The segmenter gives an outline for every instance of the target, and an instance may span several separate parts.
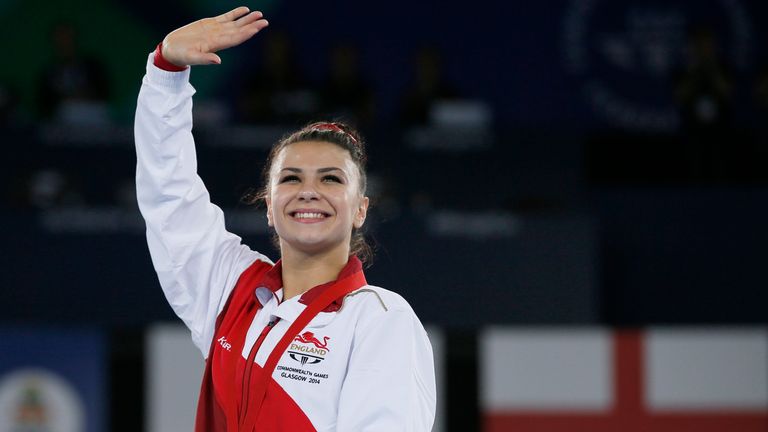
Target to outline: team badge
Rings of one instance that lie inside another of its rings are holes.
[[[329,350],[328,343],[330,337],[326,336],[322,337],[322,341],[309,330],[295,337],[288,350],[289,356],[294,360],[298,362],[303,366],[307,364],[316,364],[324,360]]]

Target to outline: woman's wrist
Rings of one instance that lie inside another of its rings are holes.
[[[189,66],[179,66],[172,63],[163,57],[162,52],[162,47],[163,43],[162,42],[157,45],[155,52],[154,61],[155,66],[166,71],[174,72],[178,72],[186,70]]]

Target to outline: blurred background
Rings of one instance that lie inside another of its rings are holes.
[[[323,2],[266,0],[246,5],[263,11],[272,25],[243,46],[222,53],[222,66],[192,68],[199,170],[215,202],[225,210],[228,227],[252,247],[274,257],[263,211],[240,203],[242,196],[259,182],[263,159],[274,140],[312,119],[343,119],[357,125],[369,142],[372,209],[367,233],[378,250],[367,279],[404,295],[427,326],[435,349],[440,397],[436,431],[768,431],[768,279],[765,272],[768,234],[768,4],[759,0],[554,0],[543,2]],[[202,359],[164,299],[150,261],[134,190],[133,111],[147,56],[168,32],[193,20],[222,13],[242,3],[231,1],[70,0],[63,4],[40,0],[0,0],[0,101],[2,269],[0,279],[0,431],[191,431]]]

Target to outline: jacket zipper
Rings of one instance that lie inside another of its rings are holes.
[[[279,320],[279,318],[277,318],[272,321],[268,322],[251,348],[247,360],[246,366],[243,377],[241,398],[242,404],[242,411],[240,416],[241,422],[245,417],[245,413],[247,412],[248,404],[248,397],[250,393],[250,380],[252,367],[255,362],[255,357],[260,347],[267,335]]]

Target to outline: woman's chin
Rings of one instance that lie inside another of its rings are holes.
[[[337,249],[339,242],[333,242],[326,238],[305,237],[283,241],[283,248],[287,247],[296,252],[309,255],[314,255],[326,253]]]

